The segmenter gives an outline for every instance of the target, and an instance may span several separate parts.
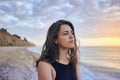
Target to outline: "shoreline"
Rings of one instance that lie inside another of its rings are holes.
[[[89,64],[83,63],[81,63],[81,66],[82,76],[84,79],[82,80],[86,80],[86,78],[86,77],[90,79],[87,79],[88,80],[119,80],[120,78],[120,69],[111,68],[99,66]]]

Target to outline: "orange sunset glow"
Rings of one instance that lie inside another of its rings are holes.
[[[120,38],[95,38],[93,39],[81,39],[81,46],[120,46]]]
[[[93,34],[88,33],[90,34],[85,34],[88,35],[88,38],[81,38],[79,39],[81,44],[81,46],[120,46],[120,20],[116,20],[112,19],[114,20],[106,19],[108,20],[103,20],[103,21],[96,25],[95,26],[95,27],[91,29],[91,33]]]

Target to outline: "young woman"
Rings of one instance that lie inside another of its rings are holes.
[[[74,28],[71,22],[64,20],[60,20],[56,22],[51,25],[48,31],[46,40],[44,44],[42,49],[42,53],[39,59],[36,63],[36,65],[38,68],[38,79],[41,80],[81,80],[79,63],[78,60],[77,52],[76,39],[75,35]]]

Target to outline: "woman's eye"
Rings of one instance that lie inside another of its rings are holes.
[[[62,35],[67,35],[69,33],[65,33]]]

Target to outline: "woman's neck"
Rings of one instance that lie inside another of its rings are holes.
[[[68,50],[69,49],[64,49],[60,48],[60,50],[59,59],[57,61],[64,64],[69,64],[69,63]]]
[[[65,64],[69,64],[70,59],[68,55],[68,49],[64,49],[60,48],[60,52],[58,62]]]
[[[64,49],[60,48],[60,51],[59,58],[67,59],[67,57],[68,49]]]

